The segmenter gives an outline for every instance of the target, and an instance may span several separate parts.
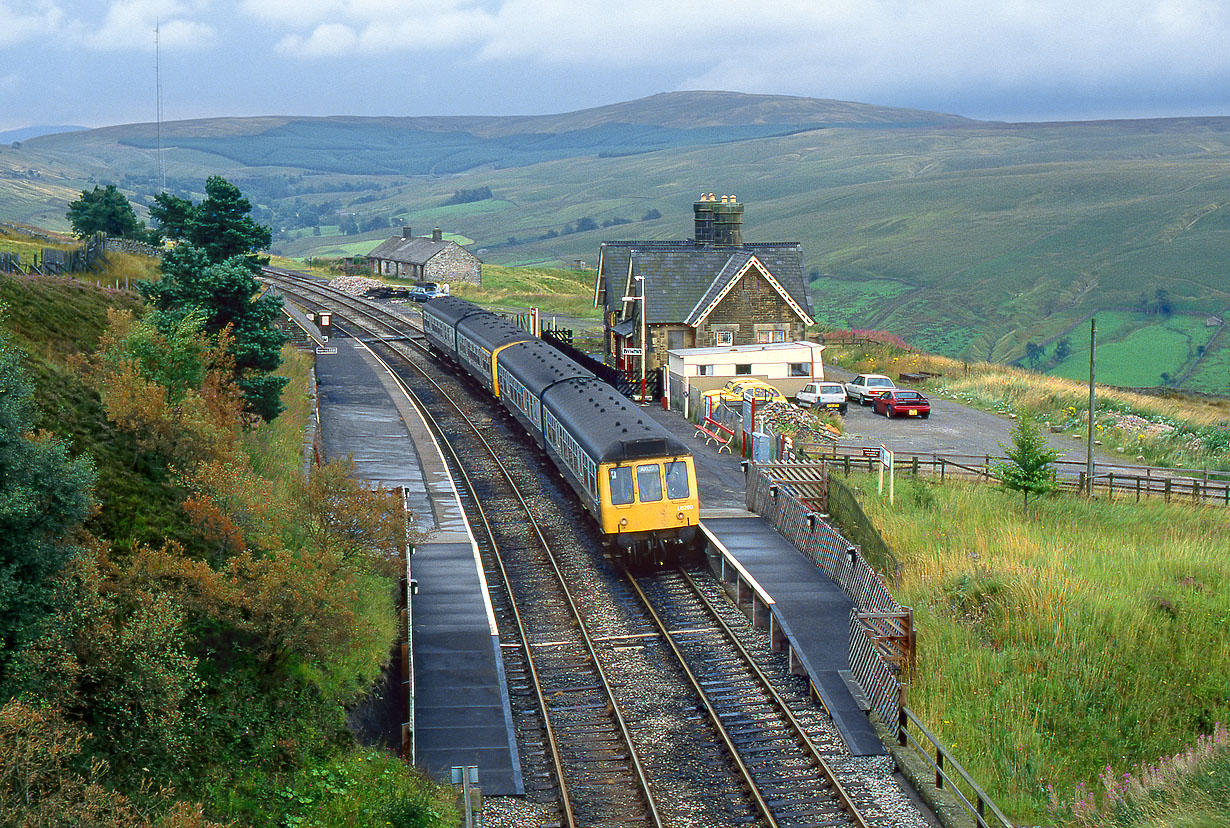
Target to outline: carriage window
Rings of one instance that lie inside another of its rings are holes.
[[[625,505],[633,502],[633,489],[632,470],[628,467],[618,467],[609,469],[609,479],[612,505]]]
[[[651,465],[642,465],[637,467],[637,479],[641,503],[662,500],[662,485],[660,467],[656,464]]]
[[[672,499],[687,498],[690,494],[686,463],[682,461],[665,462],[665,470],[667,497]]]

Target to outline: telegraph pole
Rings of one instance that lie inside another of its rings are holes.
[[[1094,467],[1093,452],[1095,429],[1095,356],[1096,334],[1096,318],[1091,318],[1090,335],[1089,401],[1086,476],[1087,496],[1092,498],[1094,482]]]

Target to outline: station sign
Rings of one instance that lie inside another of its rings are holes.
[[[638,347],[636,348],[630,347],[626,347],[622,350],[625,356],[643,356],[643,349]]]
[[[334,355],[338,353],[338,349],[335,347],[317,347],[314,352],[319,355]]]

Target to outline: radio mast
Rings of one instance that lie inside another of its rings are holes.
[[[163,115],[163,109],[160,73],[160,19],[156,18],[155,37],[155,63],[156,85],[156,153],[160,191],[166,191],[166,180],[162,149],[161,130]]]

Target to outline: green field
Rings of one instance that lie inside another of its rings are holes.
[[[426,126],[412,119],[221,119],[202,124],[170,124],[166,155],[172,190],[191,195],[211,173],[227,175],[271,213],[290,204],[340,203],[360,223],[378,217],[425,233],[433,226],[471,241],[486,263],[547,265],[594,262],[603,239],[684,239],[692,234],[691,204],[700,192],[735,193],[746,206],[743,237],[749,241],[799,241],[809,270],[821,274],[812,284],[818,318],[831,327],[887,329],[930,351],[970,360],[1015,361],[1024,355],[1026,342],[1051,342],[1081,320],[1135,306],[1140,295],[1166,289],[1174,314],[1223,315],[1230,305],[1224,253],[1230,246],[1230,119],[1205,118],[1061,124],[994,124],[854,104],[709,93],[681,93],[583,112],[529,119],[441,119]],[[154,177],[147,125],[55,135],[0,149],[0,215],[63,228],[65,203],[82,188],[113,179],[142,205],[152,197]],[[1198,347],[1197,333],[1171,329],[1130,337],[1107,352],[1108,381],[1125,384],[1184,373],[1183,337]],[[366,252],[356,243],[387,237],[388,230],[353,236],[278,238],[276,251],[294,257]],[[1217,371],[1201,365],[1190,382],[1229,393]],[[464,204],[447,204],[457,190],[488,187],[493,197]],[[580,220],[591,219],[599,229],[576,232]]]
[[[1095,366],[1098,380],[1107,384],[1131,387],[1150,387],[1166,384],[1176,379],[1199,355],[1201,348],[1207,345],[1215,329],[1205,326],[1205,316],[1174,316],[1159,320],[1154,317],[1119,312],[1098,314],[1097,348]],[[1069,335],[1072,345],[1072,355],[1050,371],[1054,375],[1074,379],[1088,379],[1089,368],[1088,328],[1081,325]],[[1109,323],[1103,331],[1103,319]]]

